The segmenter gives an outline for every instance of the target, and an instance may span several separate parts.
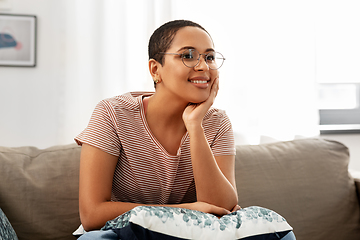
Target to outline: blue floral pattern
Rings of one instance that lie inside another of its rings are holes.
[[[143,206],[139,206],[106,223],[102,230],[119,229],[127,227],[131,222],[140,225],[147,229],[162,232],[166,231],[166,234],[170,234],[173,229],[178,229],[173,232],[179,232],[179,229],[188,229],[192,228],[193,231],[205,231],[214,233],[218,235],[223,233],[239,236],[248,236],[253,233],[268,231],[272,234],[275,232],[277,225],[281,231],[288,231],[292,230],[283,217],[271,210],[256,206],[248,207],[232,213],[225,215],[220,218],[214,215],[189,209],[165,207]],[[274,226],[274,232],[266,229],[272,229],[267,226]]]
[[[224,216],[220,218],[218,218],[214,215],[192,210],[180,208],[139,206],[106,223],[102,230],[107,230],[117,228],[122,228],[128,225],[131,216],[137,216],[139,212],[145,211],[145,217],[156,217],[162,221],[160,222],[166,223],[170,219],[174,220],[174,215],[182,215],[182,220],[190,225],[198,226],[201,228],[210,227],[216,225],[213,223],[218,222],[219,230],[223,231],[228,227],[234,227],[238,230],[244,220],[248,221],[250,220],[255,223],[259,220],[265,222],[265,221],[272,222],[286,222],[286,220],[278,214],[268,209],[255,206],[244,208],[240,210]]]
[[[7,218],[1,209],[0,210],[0,239],[3,240],[18,240],[17,236],[15,232]]]

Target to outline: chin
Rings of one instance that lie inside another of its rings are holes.
[[[196,93],[191,96],[189,96],[189,99],[188,97],[190,103],[197,104],[201,103],[205,101],[209,98],[210,94],[209,92],[206,93],[204,92],[200,93]]]
[[[207,98],[203,98],[205,99],[199,99],[190,101],[191,104],[199,104],[207,100]]]

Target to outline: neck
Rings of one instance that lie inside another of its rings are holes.
[[[178,151],[182,139],[187,130],[186,129],[182,116],[184,110],[187,105],[186,103],[182,103],[171,98],[165,98],[160,96],[160,95],[156,93],[148,99],[148,105],[147,109],[146,116],[147,123],[152,133],[160,143],[166,149],[168,153],[172,155],[176,155]]]
[[[182,117],[183,112],[186,107],[189,104],[179,99],[170,98],[162,96],[158,93],[153,94],[148,100],[146,115],[147,120],[154,121],[158,124],[165,126],[174,125],[184,125]]]

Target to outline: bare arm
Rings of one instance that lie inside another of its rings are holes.
[[[111,201],[111,192],[113,177],[118,158],[99,149],[83,143],[81,154],[80,167],[79,192],[79,208],[81,221],[85,230],[100,229],[108,220],[112,219],[136,206],[135,204],[129,203],[117,204]]]
[[[220,156],[214,157],[205,136],[202,126],[202,120],[208,110],[211,106],[217,94],[219,81],[217,79],[214,83],[211,90],[209,98],[204,102],[200,104],[188,106],[185,110],[183,115],[183,119],[190,136],[190,147],[193,169],[198,201],[205,202],[231,210],[237,205],[238,199],[236,188],[234,168],[235,166],[235,156]]]
[[[197,201],[205,202],[231,210],[236,206],[238,199],[236,188],[234,171],[235,157],[230,155],[228,156],[220,156],[214,157],[201,127],[197,131],[193,129],[193,133],[190,133],[190,143],[192,162],[197,194]]]

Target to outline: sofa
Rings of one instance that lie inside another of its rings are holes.
[[[348,173],[349,153],[348,147],[338,142],[319,138],[305,138],[296,140],[256,145],[236,145],[236,180],[240,206],[244,208],[250,206],[261,206],[275,211],[284,217],[293,228],[298,240],[360,240],[360,203],[359,199],[360,179],[355,179]],[[32,239],[40,240],[45,239],[74,239],[72,232],[77,229],[80,224],[78,209],[78,184],[79,162],[81,148],[75,144],[71,144],[41,149],[30,147],[0,147],[0,207],[9,223],[5,228],[13,228],[19,240]]]

